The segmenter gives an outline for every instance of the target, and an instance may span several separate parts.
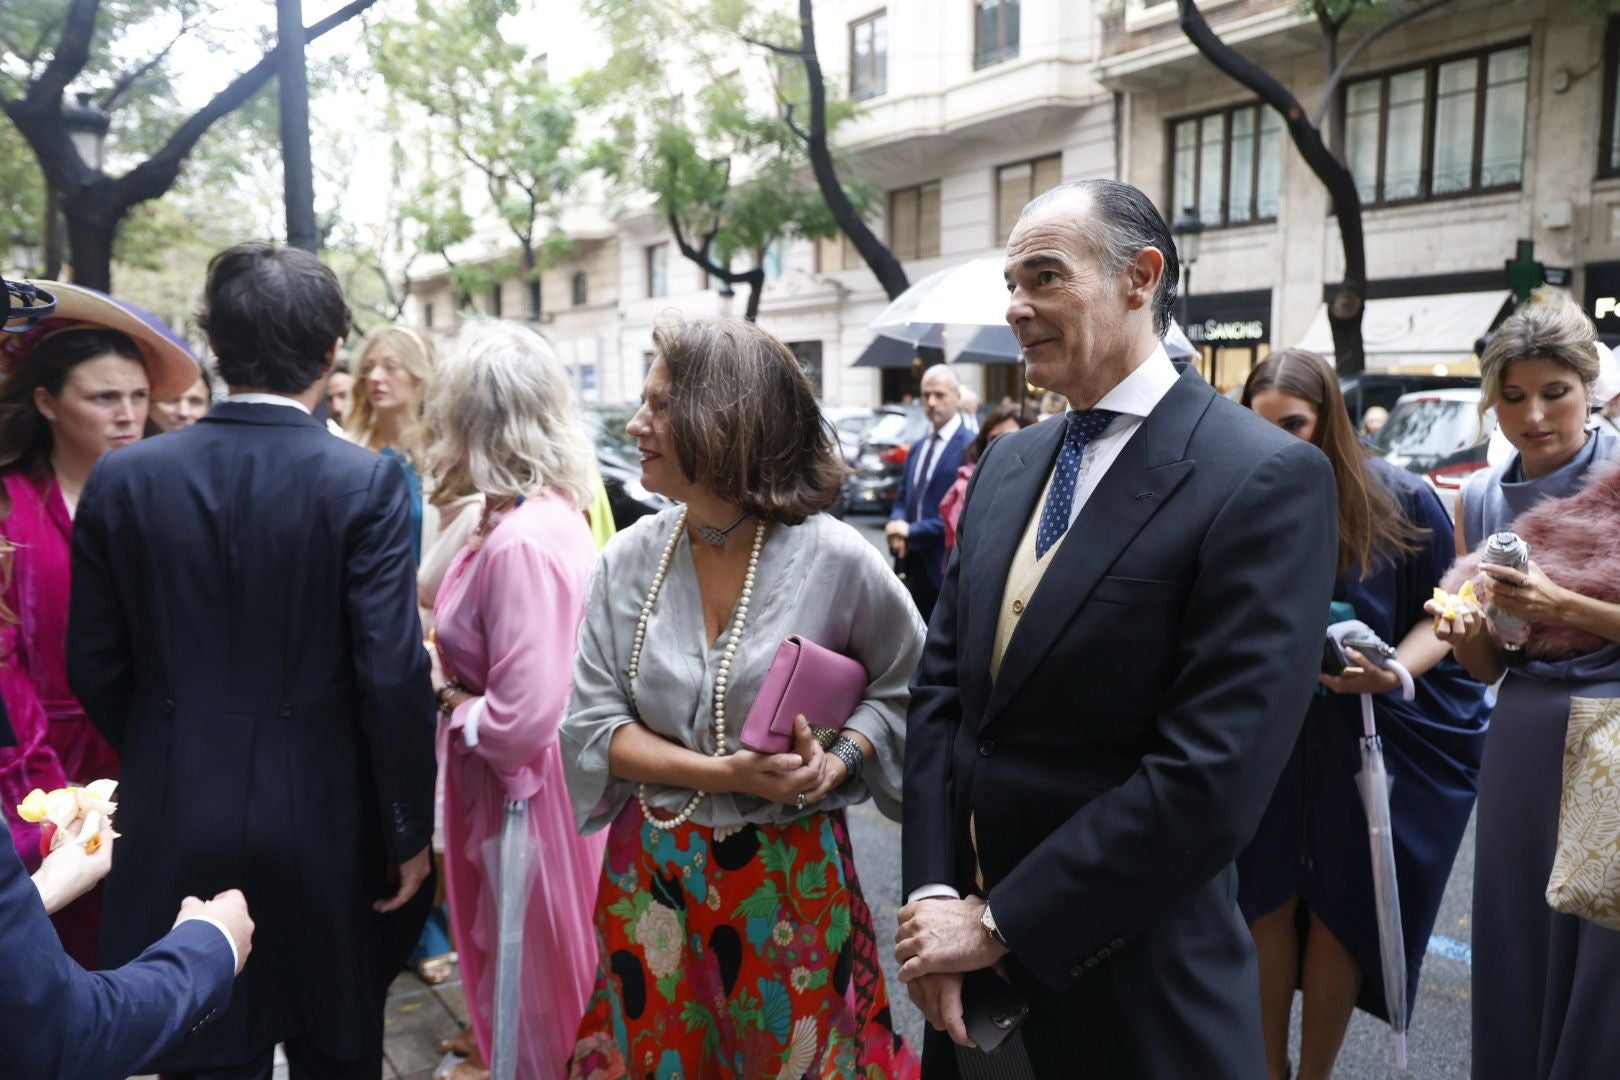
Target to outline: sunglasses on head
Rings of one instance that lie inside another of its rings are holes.
[[[9,333],[23,333],[33,327],[40,319],[52,316],[56,310],[56,297],[51,293],[29,282],[13,282],[0,277],[0,284],[4,285],[6,304],[5,318],[0,328]]]

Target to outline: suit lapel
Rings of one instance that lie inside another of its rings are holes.
[[[1013,455],[992,490],[975,492],[980,499],[989,498],[984,513],[974,513],[974,523],[983,530],[967,585],[970,607],[974,614],[970,626],[967,660],[975,674],[988,679],[999,614],[1012,559],[1049,476],[1062,441],[1064,425],[1061,420],[1038,423],[1026,433],[1007,435],[1001,441],[1000,451]]]
[[[982,722],[990,724],[1039,665],[1069,622],[1076,616],[1099,581],[1145,525],[1165,505],[1195,467],[1185,452],[1192,432],[1214,394],[1199,377],[1182,375],[1120,452],[1064,538],[1011,637]],[[1033,498],[1011,532],[1011,545],[1017,545],[1034,507]],[[999,594],[987,620],[992,643],[1001,600]],[[999,582],[1003,588],[1013,552],[1010,548],[1000,566]],[[1036,497],[1051,467],[1037,474]]]

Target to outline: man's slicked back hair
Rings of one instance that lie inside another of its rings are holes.
[[[221,377],[231,386],[257,388],[280,394],[301,394],[320,377],[330,351],[348,332],[352,319],[337,278],[319,259],[303,250],[256,242],[237,245],[217,253],[210,262],[203,306],[198,319],[215,352]]]

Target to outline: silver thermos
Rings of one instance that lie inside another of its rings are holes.
[[[1526,573],[1530,560],[1530,547],[1524,539],[1514,532],[1505,531],[1492,534],[1486,542],[1481,558],[1482,563],[1509,567]],[[1529,636],[1529,624],[1524,620],[1501,611],[1493,605],[1488,605],[1485,612],[1495,636],[1504,649],[1516,651],[1522,648]]]

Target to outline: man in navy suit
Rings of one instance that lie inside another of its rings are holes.
[[[210,264],[203,323],[231,395],[196,425],[103,457],[86,483],[75,522],[68,664],[72,685],[92,720],[123,757],[120,856],[109,875],[101,947],[105,964],[125,963],[154,938],[179,897],[239,884],[258,913],[258,949],[227,1009],[211,1026],[156,1064],[166,1073],[209,1080],[269,1080],[275,1044],[284,1043],[293,1080],[376,1076],[380,1073],[385,989],[420,932],[430,903],[435,708],[416,601],[408,486],[399,463],[333,436],[313,414],[350,316],[335,275],[308,252],[249,243],[221,252]]]
[[[1175,369],[1161,344],[1174,303],[1178,259],[1167,225],[1144,192],[1113,180],[1064,184],[1027,205],[1007,242],[1008,320],[1023,345],[1031,382],[1061,392],[1072,406],[1066,415],[996,440],[975,471],[943,589],[912,688],[905,761],[903,879],[909,902],[898,915],[900,977],[933,1026],[925,1040],[924,1075],[934,1080],[959,1073],[952,1040],[965,1047],[963,975],[996,966],[1030,1006],[1020,1035],[1035,1075],[1243,1080],[1265,1074],[1254,945],[1236,902],[1235,858],[1252,837],[1293,747],[1315,685],[1338,553],[1335,478],[1324,455],[1215,393],[1194,371]]]
[[[0,980],[0,1076],[22,1080],[123,1080],[214,1017],[229,1001],[233,979],[249,955],[253,927],[242,894],[233,890],[206,903],[187,896],[171,931],[129,963],[114,971],[86,972],[66,955],[47,915],[92,888],[111,860],[86,856],[70,843],[49,855],[31,880],[17,854],[0,811],[0,971],[7,973]],[[13,745],[9,724],[0,710],[0,746]],[[106,836],[102,854],[109,854],[113,840]]]
[[[921,381],[923,406],[932,430],[913,444],[908,452],[898,496],[884,533],[890,547],[904,568],[907,586],[925,622],[931,616],[944,574],[944,535],[940,503],[953,484],[964,453],[974,436],[960,414],[960,383],[951,368],[941,363],[926,370]]]

